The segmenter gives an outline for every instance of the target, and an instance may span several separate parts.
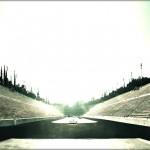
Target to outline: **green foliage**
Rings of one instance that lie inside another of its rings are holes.
[[[133,79],[125,86],[123,86],[115,90],[114,90],[111,92],[107,94],[105,92],[104,96],[103,96],[99,99],[93,100],[85,104],[86,106],[90,107],[92,105],[96,105],[94,104],[100,103],[104,101],[108,100],[119,95],[133,90],[137,90],[142,86],[146,85],[146,84],[150,83],[150,78],[145,77],[141,77],[143,78]]]
[[[84,114],[87,110],[87,109],[83,103],[79,102],[75,103],[73,106],[69,106],[67,104],[64,108],[64,115],[71,116],[79,116]]]
[[[48,103],[47,101],[44,101],[45,100],[41,98],[39,94],[39,90],[37,94],[35,94],[32,90],[30,91],[27,90],[25,85],[21,85],[16,83],[16,74],[14,71],[14,78],[12,83],[12,81],[8,79],[8,67],[4,66],[5,67],[1,67],[0,74],[0,85],[1,85],[8,88],[13,91],[15,91],[27,96],[32,98],[35,99],[40,100],[45,102]]]

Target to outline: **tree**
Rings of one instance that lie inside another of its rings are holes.
[[[2,86],[3,82],[3,72],[2,67],[1,65],[0,77],[0,83]]]

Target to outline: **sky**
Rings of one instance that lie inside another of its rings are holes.
[[[88,1],[70,1],[72,2],[64,1],[60,2],[48,1],[37,1],[31,2],[27,1],[17,2],[19,1],[7,2],[0,2],[0,65],[7,65],[9,68],[9,74],[13,74],[13,70],[15,70],[17,74],[17,83],[26,84],[29,89],[32,87],[35,92],[39,89],[41,97],[48,98],[50,102],[74,104],[73,103],[77,101],[88,101],[94,98],[99,98],[105,91],[109,91],[123,85],[123,77],[126,83],[129,83],[131,71],[135,78],[140,76],[140,63],[143,63],[143,76],[150,77],[150,72],[149,68],[150,64],[149,58],[150,42],[150,21],[149,14],[150,2],[134,1],[130,2],[126,1],[117,2],[119,1],[94,1],[96,2]]]

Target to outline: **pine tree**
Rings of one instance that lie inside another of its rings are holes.
[[[5,70],[5,66],[4,64],[4,68],[3,79],[3,84],[5,87],[5,77],[6,71]]]
[[[8,76],[7,75],[8,71],[8,67],[6,67],[5,74],[5,86],[8,86]]]
[[[0,83],[2,86],[3,81],[2,83],[3,79],[3,73],[2,66],[1,66],[0,79]]]
[[[14,70],[14,81],[13,85],[14,83],[14,88],[16,88],[16,75]]]

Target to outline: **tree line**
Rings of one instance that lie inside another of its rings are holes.
[[[132,78],[130,82],[125,86],[125,85],[119,88],[108,93],[105,92],[101,98],[93,100],[85,104],[88,105],[94,105],[98,103],[100,103],[104,101],[108,100],[115,97],[119,95],[133,90],[137,90],[141,87],[149,83],[150,83],[150,78],[146,77],[140,77],[136,79]]]
[[[42,101],[46,103],[49,103],[49,101],[44,99],[40,97],[39,91],[36,93],[35,94],[32,90],[32,87],[30,91],[26,89],[26,85],[17,83],[17,76],[14,70],[13,78],[9,79],[8,76],[8,66],[3,65],[5,66],[2,67],[1,65],[0,74],[0,85],[4,86],[5,87],[10,89],[11,91],[15,91],[26,96],[30,97],[30,98]]]
[[[113,90],[110,92],[109,93],[105,92],[104,93],[100,98],[96,99],[93,98],[92,100],[88,102],[83,104],[83,103],[78,102],[74,105],[72,107],[68,106],[65,106],[64,109],[64,114],[70,116],[68,115],[75,116],[79,116],[84,114],[85,113],[91,108],[95,105],[99,103],[101,103],[117,96],[133,90],[138,90],[143,86],[149,83],[150,83],[150,78],[146,77],[142,77],[142,76],[136,79],[132,78],[128,83],[126,86],[124,83],[124,85],[120,87],[115,90]]]

